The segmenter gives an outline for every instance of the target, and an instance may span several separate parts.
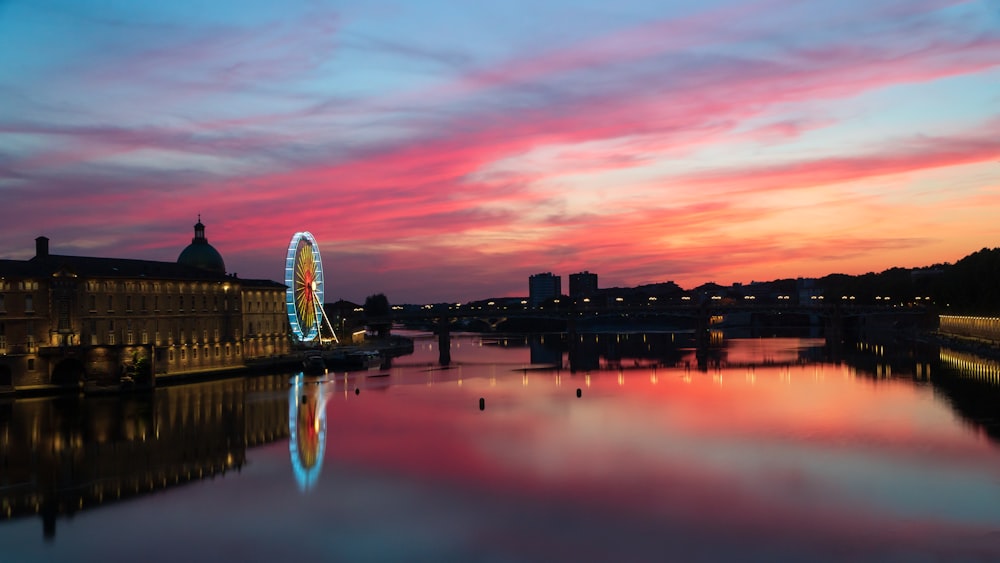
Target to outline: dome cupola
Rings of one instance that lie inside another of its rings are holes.
[[[214,273],[225,274],[226,270],[222,256],[214,247],[209,244],[205,235],[205,228],[198,215],[198,221],[194,226],[194,236],[191,243],[181,253],[177,259],[177,263],[195,267]]]

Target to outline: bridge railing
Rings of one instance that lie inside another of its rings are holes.
[[[942,334],[993,341],[1000,341],[1000,317],[959,316],[949,315],[939,315],[939,329]]]

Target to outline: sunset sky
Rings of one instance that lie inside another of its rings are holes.
[[[657,0],[509,2],[380,1],[356,2],[241,0],[138,2],[131,0],[0,0],[0,258],[30,258],[36,235],[49,236],[52,253],[173,261],[190,240],[199,212],[230,273],[281,280],[287,243],[296,231],[311,230],[322,250],[327,302],[384,292],[393,303],[467,300],[502,295],[526,295],[528,275],[548,271],[564,276],[583,270],[599,273],[601,287],[674,281],[687,288],[709,281],[723,284],[952,262],[982,247],[1000,247],[1000,0],[699,1]]]

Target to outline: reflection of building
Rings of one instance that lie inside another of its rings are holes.
[[[561,294],[561,277],[547,272],[529,276],[529,299],[531,306],[537,306],[549,299],[556,298]]]
[[[0,403],[0,520],[41,516],[46,537],[55,535],[56,519],[105,504],[240,470],[246,462],[247,449],[287,437],[288,404],[283,392],[288,376],[278,375],[233,379],[191,385],[166,387],[153,393],[95,397],[82,399],[14,400]]]
[[[36,255],[28,260],[0,260],[0,388],[24,389],[91,384],[115,385],[124,380],[148,383],[156,378],[187,372],[242,367],[247,359],[288,352],[287,325],[283,307],[285,286],[265,280],[243,280],[225,273],[221,255],[206,241],[203,223],[198,221],[192,243],[182,251],[176,262],[70,256],[50,254],[47,237],[36,238]]]
[[[580,297],[593,295],[598,289],[598,278],[597,274],[586,271],[569,275],[569,297]]]

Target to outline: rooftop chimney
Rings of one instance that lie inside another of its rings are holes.
[[[36,258],[43,258],[48,257],[49,253],[49,239],[44,236],[40,236],[35,239],[36,243]]]

